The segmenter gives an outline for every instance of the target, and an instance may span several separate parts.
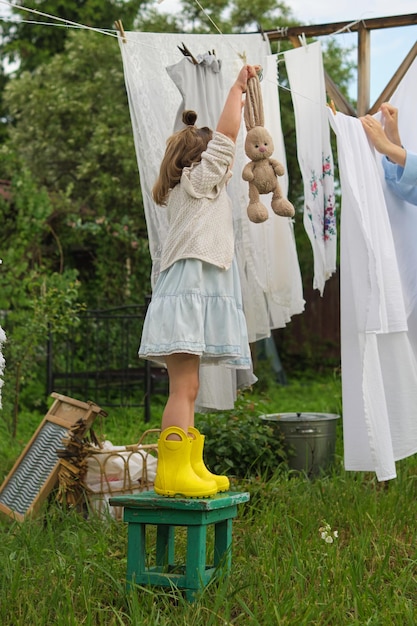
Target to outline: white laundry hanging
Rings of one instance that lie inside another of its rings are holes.
[[[260,34],[242,35],[199,35],[143,33],[126,33],[126,44],[119,39],[140,176],[151,255],[153,263],[152,285],[158,275],[162,245],[167,231],[166,210],[153,204],[151,190],[158,173],[167,139],[179,123],[178,108],[186,103],[188,108],[195,108],[198,114],[198,125],[214,127],[230,88],[237,76],[243,62],[269,67],[270,45]],[[281,327],[290,321],[292,315],[303,311],[302,285],[291,219],[271,215],[271,219],[253,228],[247,217],[248,187],[240,176],[247,159],[244,152],[244,127],[237,138],[234,174],[228,185],[228,191],[232,199],[236,254],[241,281],[243,302],[250,342],[270,336],[271,329]],[[199,409],[232,409],[234,404],[237,389],[250,379],[241,380],[248,374],[253,381],[253,372],[224,372],[224,368],[205,366],[200,373],[200,391],[197,403]],[[271,117],[270,127],[279,128],[279,104],[275,70],[270,76],[273,82],[265,82],[265,103]],[[194,65],[177,50],[180,41],[198,58],[199,51],[214,50],[222,65],[214,68]],[[285,163],[285,154],[282,133],[273,139],[278,150],[276,157]],[[219,85],[215,94],[208,94],[208,82]],[[210,101],[210,107],[199,105],[203,92]],[[189,89],[198,82],[198,89]],[[270,124],[266,115],[265,125]]]
[[[252,292],[251,296],[265,301],[265,308],[268,318],[265,322],[265,328],[283,328],[290,320],[293,315],[303,312],[304,306],[302,279],[296,249],[293,220],[275,215],[271,208],[272,193],[261,197],[263,204],[268,208],[269,219],[261,224],[255,224],[247,220],[245,213],[242,225],[242,233],[237,246],[237,256],[240,268],[244,267],[247,274],[255,278],[250,280],[248,285]],[[286,173],[279,180],[283,196],[288,197],[288,178],[285,148],[281,123],[278,84],[277,55],[268,55],[263,66],[263,79],[261,83],[262,97],[265,120],[264,124],[273,139],[275,149],[272,156],[283,164]],[[248,188],[246,182],[243,187],[245,196],[242,201],[245,208],[248,203]],[[257,338],[261,339],[266,336],[263,328],[257,327]],[[247,255],[247,249],[253,249],[253,254]]]
[[[376,152],[376,157],[389,215],[399,267],[405,302],[410,340],[417,356],[417,218],[417,207],[402,200],[391,192],[385,181],[384,173],[381,163],[381,156]],[[398,108],[399,114],[399,131],[405,148],[417,154],[417,57],[411,65],[390,100],[391,104]],[[380,114],[374,116],[380,118]]]
[[[399,268],[388,214],[374,153],[369,144],[360,120],[339,113],[335,115],[328,110],[329,121],[336,133],[342,196],[341,227],[341,335],[344,459],[346,470],[374,471],[380,481],[394,478],[396,474],[395,462],[417,452],[417,364],[407,331],[407,319]]]
[[[125,43],[119,38],[131,116],[153,267],[152,280],[153,285],[158,274],[162,244],[167,231],[166,212],[155,205],[151,197],[151,190],[158,173],[168,136],[172,133],[178,109],[183,98],[165,68],[185,59],[176,47],[182,42],[196,57],[200,51],[215,50],[217,58],[221,60],[221,69],[224,92],[221,99],[223,103],[243,63],[241,55],[245,57],[247,63],[267,66],[270,53],[269,43],[259,34],[219,35],[200,35],[128,32]],[[233,176],[228,186],[233,205],[236,251],[241,279],[244,308],[251,342],[268,337],[272,329],[284,326],[294,314],[302,312],[304,306],[298,261],[293,234],[292,224],[288,218],[281,218],[272,214],[270,220],[253,228],[246,215],[248,201],[248,186],[240,177],[247,158],[244,153],[244,129],[242,128],[237,141]],[[264,104],[269,111],[273,108],[272,120],[265,116],[265,127],[274,128],[279,117],[279,105],[277,89],[264,80],[265,86]],[[278,255],[280,246],[282,254],[277,267],[284,268],[279,282],[276,277],[277,261],[270,256],[264,265],[269,271],[268,280],[258,271],[262,264],[257,255],[264,254],[265,246],[258,248],[264,230],[263,240],[268,242],[267,248]],[[277,224],[271,224],[273,220],[285,220],[286,224],[281,229],[280,240],[276,238]],[[273,137],[276,147],[283,147],[282,137]],[[285,153],[274,156],[285,163]],[[292,284],[287,286],[286,271]]]
[[[314,264],[314,272],[313,287],[323,294],[326,280],[336,271],[337,235],[334,188],[334,170],[330,139],[330,132],[326,109],[326,96],[322,55],[320,41],[287,51],[284,55],[294,109],[297,140],[297,154],[304,185],[304,227],[312,245]]]

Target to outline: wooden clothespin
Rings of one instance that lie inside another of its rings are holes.
[[[116,20],[114,24],[116,28],[119,32],[122,39],[123,43],[126,43],[127,41],[125,33],[122,22],[121,20]]]
[[[328,104],[327,102],[327,105],[332,111],[335,116],[337,112],[333,99],[332,101],[332,98]]]
[[[190,58],[194,65],[198,65],[198,61],[196,59],[182,41],[182,48],[179,46],[177,46],[181,53],[185,56]]]
[[[258,30],[264,40],[264,41],[268,41],[268,38],[265,33],[261,25],[258,22],[257,27],[258,25]]]
[[[241,53],[238,52],[238,55],[243,62],[244,65],[248,64],[247,63],[247,56],[246,51],[244,51]]]

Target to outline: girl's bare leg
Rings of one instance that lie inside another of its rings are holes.
[[[181,353],[166,356],[166,361],[169,379],[169,397],[163,413],[161,427],[162,431],[171,426],[176,426],[187,432],[189,427],[194,427],[194,414],[195,402],[199,388],[199,375],[200,357],[196,355]]]

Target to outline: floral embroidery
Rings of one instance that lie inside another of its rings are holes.
[[[318,186],[318,179],[316,174],[313,169],[312,172],[312,176],[310,180],[310,188],[312,195],[314,199],[317,197],[319,191]]]
[[[321,238],[325,241],[331,241],[337,234],[335,205],[334,201],[333,182],[334,174],[332,164],[332,158],[330,154],[325,157],[323,154],[322,171],[319,177],[315,170],[311,170],[311,174],[309,183],[311,196],[315,202],[320,195],[323,199],[323,213],[313,215],[311,207],[306,204],[306,211],[311,224],[314,237],[317,239],[319,233],[321,233]]]

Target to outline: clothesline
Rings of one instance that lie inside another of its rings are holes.
[[[13,4],[7,0],[0,0],[0,4],[4,4],[14,8],[56,20],[63,23],[56,24],[52,22],[41,22],[34,20],[15,20],[8,17],[4,17],[0,16],[0,21],[16,23],[25,23],[45,26],[70,28],[88,30],[116,38],[120,37],[118,31],[109,29],[103,29],[92,27],[33,9],[31,9],[22,5],[18,6]],[[210,20],[220,35],[224,36],[223,34],[202,6],[198,0],[194,0],[199,7]],[[277,84],[280,89],[287,91],[291,93],[292,90],[278,80]],[[149,48],[157,50],[157,48],[142,42],[139,44],[135,41],[135,45],[139,45]],[[317,106],[321,106],[321,103],[315,102],[305,97],[307,96],[302,96]],[[278,57],[284,55],[284,52],[278,52],[272,55]],[[235,55],[240,56],[238,52],[231,46]],[[128,34],[124,33],[124,38],[129,42]],[[358,22],[352,22],[345,28],[348,28]],[[131,38],[130,42],[133,43]]]
[[[12,8],[28,12],[62,22],[62,24],[56,24],[49,22],[43,22],[27,20],[15,20],[5,17],[0,16],[0,20],[5,22],[28,23],[32,23],[38,25],[57,27],[75,28],[89,30],[117,38],[118,36],[118,32],[110,29],[102,29],[89,26],[50,14],[26,7],[22,5],[15,5],[9,0],[0,0],[0,4],[4,4]],[[194,0],[194,1],[220,35],[224,35],[220,29],[198,0]],[[362,19],[358,19],[351,22],[342,28],[328,35],[330,37],[344,32],[345,31],[349,32],[351,27],[362,21]],[[160,4],[164,0],[159,0],[158,4]],[[126,36],[127,41],[130,40]],[[284,54],[280,52],[276,54]]]

